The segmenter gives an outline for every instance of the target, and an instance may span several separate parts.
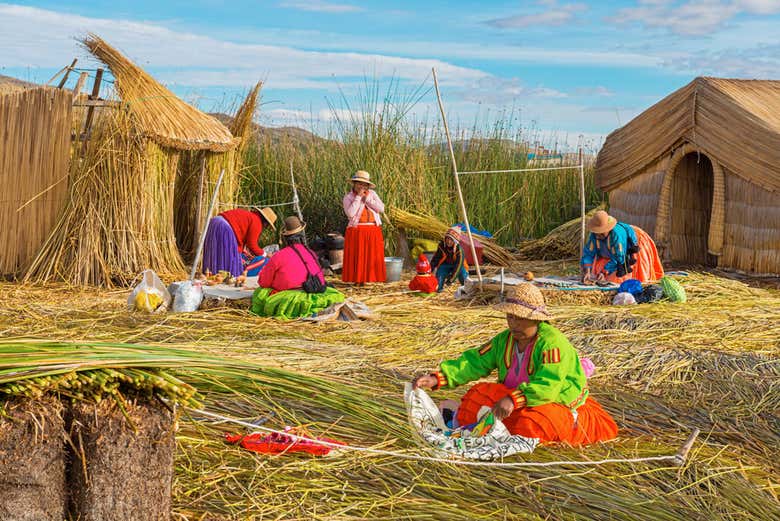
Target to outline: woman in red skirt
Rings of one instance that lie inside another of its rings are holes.
[[[386,282],[386,275],[384,253],[384,243],[382,234],[380,213],[384,212],[384,204],[373,189],[375,185],[371,182],[369,173],[361,170],[356,172],[351,178],[352,190],[343,197],[343,208],[349,220],[345,235],[342,275],[342,281],[362,284],[368,282]]]

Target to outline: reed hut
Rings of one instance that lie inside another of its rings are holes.
[[[54,225],[66,200],[73,98],[71,92],[45,87],[0,76],[0,185],[4,189],[0,202],[0,274],[14,276],[26,270]]]
[[[665,260],[765,274],[780,274],[780,81],[742,80],[700,77],[665,98],[607,137],[596,163],[596,183],[599,188],[609,193],[611,211],[617,219],[642,227],[653,236]]]
[[[127,283],[143,270],[149,268],[169,277],[180,277],[195,248],[199,226],[221,170],[226,170],[218,199],[225,204],[234,202],[241,162],[242,143],[249,138],[248,126],[233,129],[245,137],[238,137],[216,119],[187,104],[98,36],[91,34],[81,41],[86,49],[109,68],[114,78],[114,93],[120,102],[111,108],[102,108],[92,128],[87,128],[82,137],[86,142],[75,141],[70,166],[70,188],[66,208],[27,273],[26,280],[43,281],[57,279],[79,284],[111,285],[116,282]],[[258,86],[241,107],[252,116],[256,107]]]

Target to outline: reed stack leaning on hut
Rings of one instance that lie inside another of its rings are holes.
[[[250,124],[257,105],[259,83],[250,93],[240,108],[229,129],[216,119],[187,104],[98,36],[90,34],[81,41],[91,53],[109,68],[115,79],[114,88],[120,102],[116,108],[104,108],[98,114],[84,147],[77,141],[72,148],[69,191],[62,214],[29,268],[25,278],[34,281],[65,280],[75,284],[111,285],[116,282],[127,283],[144,269],[150,268],[165,276],[182,277],[185,271],[184,263],[192,260],[210,195],[222,168],[225,173],[218,200],[227,204],[234,203],[245,145],[250,136]]]

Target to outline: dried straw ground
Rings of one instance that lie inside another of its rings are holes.
[[[691,300],[686,305],[659,304],[620,308],[553,304],[558,325],[599,368],[591,384],[594,394],[617,419],[622,433],[616,442],[581,450],[543,446],[527,459],[538,461],[631,457],[673,453],[695,426],[703,432],[684,468],[621,464],[586,469],[571,467],[524,470],[479,469],[346,453],[320,459],[294,455],[260,457],[222,443],[220,435],[232,426],[181,417],[173,500],[176,520],[242,519],[780,519],[777,449],[780,443],[780,292],[696,273],[683,281]],[[279,369],[254,381],[192,381],[205,390],[208,408],[253,420],[274,413],[267,426],[304,425],[314,434],[323,434],[362,446],[378,445],[389,450],[418,452],[410,438],[401,400],[401,384],[413,374],[433,368],[437,362],[483,340],[503,327],[503,317],[488,308],[453,302],[448,294],[426,298],[403,294],[403,282],[353,292],[378,312],[375,321],[313,325],[260,319],[238,309],[224,308],[184,315],[144,316],[127,314],[124,309],[125,291],[99,291],[60,286],[36,287],[2,284],[1,336],[160,344],[192,348]],[[515,266],[539,272],[560,264]]]

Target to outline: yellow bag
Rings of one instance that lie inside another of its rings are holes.
[[[419,257],[419,255],[425,252],[435,252],[438,247],[438,241],[431,240],[425,239],[415,239],[412,241],[413,247],[410,252],[411,257],[412,261],[416,263]]]

